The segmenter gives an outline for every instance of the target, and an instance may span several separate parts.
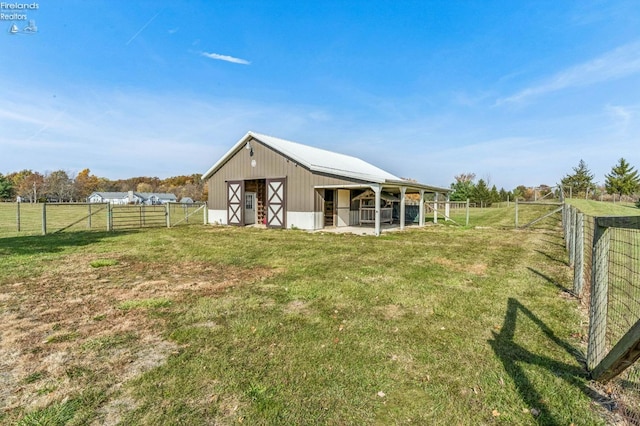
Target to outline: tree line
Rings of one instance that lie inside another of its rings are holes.
[[[551,192],[551,188],[546,185],[541,185],[536,188],[528,188],[522,185],[508,191],[502,188],[499,191],[495,185],[489,186],[488,180],[480,179],[475,183],[476,174],[472,173],[462,173],[454,177],[455,182],[450,185],[453,191],[450,196],[450,201],[466,201],[467,199],[479,206],[490,206],[494,203],[500,202],[513,201],[516,199],[529,201],[537,197],[543,197]]]
[[[43,173],[30,170],[24,170],[4,175],[0,173],[0,200],[11,201],[19,198],[24,202],[85,202],[93,192],[126,192],[131,191],[140,192],[173,193],[179,200],[188,197],[195,201],[205,201],[207,196],[206,185],[202,182],[200,174],[184,175],[160,179],[156,177],[134,177],[126,179],[113,180],[93,175],[89,169],[85,169],[76,174],[62,170]]]
[[[611,196],[615,194],[620,199],[627,197],[628,201],[632,201],[637,196],[640,191],[640,177],[637,170],[628,163],[624,158],[620,158],[617,164],[611,168],[611,172],[605,175],[604,184],[599,184],[594,182],[595,176],[589,169],[586,163],[581,159],[578,164],[578,166],[573,168],[573,172],[566,175],[561,181],[561,183],[565,189],[565,194],[573,197],[596,198],[601,198],[605,195]],[[638,201],[638,207],[640,207],[640,201]]]
[[[0,200],[14,200],[18,197],[25,202],[47,201],[68,202],[77,201],[84,202],[92,192],[146,192],[173,193],[179,200],[187,196],[195,201],[207,201],[207,189],[199,174],[175,176],[164,179],[156,177],[134,177],[126,179],[113,180],[93,175],[89,168],[74,174],[63,170],[41,173],[29,169],[4,175],[0,173]],[[605,175],[604,183],[600,185],[594,181],[595,176],[582,159],[573,170],[562,178],[560,183],[566,196],[602,199],[616,194],[618,198],[627,197],[630,202],[640,191],[640,178],[637,171],[624,158],[620,158],[617,164],[611,168],[611,172]],[[543,184],[533,188],[521,185],[510,191],[489,184],[489,179],[480,179],[475,183],[475,173],[462,173],[454,177],[455,181],[451,186],[450,201],[470,201],[481,206],[489,206],[493,203],[518,200],[528,201],[544,198],[559,190]],[[640,207],[640,200],[636,204]]]
[[[640,178],[637,171],[624,158],[620,158],[617,164],[611,168],[611,172],[605,175],[604,184],[598,185],[594,180],[595,176],[589,169],[584,161],[580,160],[578,166],[573,168],[573,172],[566,175],[559,182],[565,197],[576,197],[611,200],[616,194],[618,199],[637,200],[636,206],[640,207],[640,202],[637,198],[640,191]],[[489,206],[496,202],[520,200],[527,201],[546,198],[550,196],[559,197],[560,188],[542,184],[534,188],[521,185],[510,191],[506,191],[503,187],[499,191],[495,185],[489,187],[489,183],[482,178],[475,183],[475,173],[462,173],[454,177],[455,181],[451,185],[452,192],[449,198],[453,201],[464,201],[468,200],[481,206]]]

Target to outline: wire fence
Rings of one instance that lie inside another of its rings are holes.
[[[569,254],[569,260],[574,269],[573,290],[589,313],[589,327],[587,349],[587,366],[593,379],[607,384],[607,388],[618,403],[621,415],[634,424],[640,423],[640,366],[635,362],[640,356],[640,216],[618,217],[595,217],[584,214],[572,206],[566,205],[563,214],[563,224],[566,247]]]
[[[162,205],[111,205],[107,203],[0,203],[0,237],[8,237],[34,235],[44,235],[52,233],[82,231],[106,231],[152,227],[171,227],[207,223],[207,211],[205,203],[169,203]]]

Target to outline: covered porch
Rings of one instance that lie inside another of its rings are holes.
[[[379,236],[384,229],[392,229],[403,230],[407,226],[406,213],[408,203],[417,204],[418,210],[418,221],[417,226],[425,226],[425,197],[429,196],[435,204],[435,208],[433,212],[433,222],[438,223],[438,204],[443,203],[445,221],[449,216],[449,197],[450,189],[425,185],[403,180],[391,182],[387,180],[383,183],[344,185],[319,185],[314,187],[316,191],[321,191],[325,194],[331,193],[330,197],[326,196],[321,199],[330,198],[335,207],[335,221],[330,222],[330,226],[337,229],[349,227],[366,228],[372,227],[374,235]],[[324,204],[316,209],[326,216],[328,212]],[[393,214],[393,205],[397,206],[397,218]],[[352,207],[354,201],[358,203],[358,210]],[[327,227],[327,222],[323,222],[322,228]],[[352,197],[354,191],[360,193]]]

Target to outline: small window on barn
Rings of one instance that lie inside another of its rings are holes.
[[[254,208],[253,204],[254,202],[254,198],[252,195],[246,194],[245,197],[245,209],[249,210],[253,210]]]

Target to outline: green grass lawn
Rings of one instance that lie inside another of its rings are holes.
[[[567,199],[567,203],[571,204],[585,214],[592,216],[636,216],[640,215],[640,209],[631,203],[619,203],[603,202],[591,200],[575,199]]]
[[[61,203],[59,204],[47,204],[45,214],[47,226],[47,234],[62,231],[101,230],[107,230],[107,212],[104,204],[89,205],[87,204]],[[0,203],[0,237],[27,235],[41,235],[43,231],[43,203]]]
[[[506,203],[501,203],[500,206],[481,208],[470,208],[469,217],[469,227],[476,227],[515,228],[516,224],[516,208],[515,203],[511,202],[507,207]],[[521,227],[557,209],[560,205],[552,204],[532,204],[520,203],[518,206],[518,226]],[[466,209],[451,209],[450,217],[459,225],[466,225]],[[552,229],[560,216],[560,212],[547,219],[543,220],[535,226],[541,228]],[[445,223],[441,218],[439,221]]]
[[[375,237],[318,233],[197,226],[124,233],[80,232],[44,236],[0,238],[0,423],[9,424],[259,424],[605,424],[604,410],[595,404],[582,362],[586,325],[575,300],[565,291],[572,283],[559,228],[554,223],[530,230],[434,226]]]
[[[0,203],[0,238],[8,237],[43,234],[43,217],[46,218],[46,233],[69,232],[92,230],[107,231],[108,209],[106,204],[67,203],[7,203]],[[149,226],[163,225],[166,221],[163,211],[167,206],[124,205],[126,206],[112,206],[112,223],[114,227],[134,227],[141,223],[145,223],[145,215]],[[183,226],[189,224],[204,222],[203,211],[200,204],[187,204],[171,203],[168,210],[171,226]]]

